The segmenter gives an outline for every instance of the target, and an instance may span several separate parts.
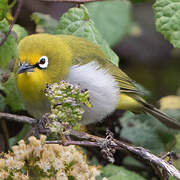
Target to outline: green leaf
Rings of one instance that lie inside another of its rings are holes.
[[[0,93],[0,111],[3,111],[5,106],[5,100],[4,95],[3,97]]]
[[[114,1],[106,1],[100,2],[88,3],[86,6],[89,12],[91,18],[94,22],[96,27],[102,35],[104,39],[106,39],[109,45],[112,46],[116,44],[120,40],[128,33],[131,26],[131,4],[127,1],[118,0]]]
[[[177,131],[167,128],[156,119],[150,115],[141,114],[137,115],[134,114],[130,112],[126,112],[122,118],[120,118],[120,121],[123,127],[121,132],[121,136],[131,141],[134,145],[139,146],[141,146],[152,151],[153,153],[158,154],[165,151],[170,151],[173,146],[173,145],[168,143],[173,142],[175,138],[174,136],[176,132]]]
[[[4,19],[5,18],[8,11],[8,0],[0,0],[0,21]]]
[[[9,81],[4,82],[6,83],[0,84],[1,86],[1,90],[3,90],[5,92],[6,96],[5,100],[6,104],[10,105],[10,106],[14,112],[15,111],[24,110],[24,107],[18,95],[16,90],[15,83],[14,75],[12,72],[8,80]]]
[[[178,179],[172,176],[171,177],[170,175],[169,180],[176,180]]]
[[[102,175],[100,176],[105,177],[109,178],[107,179],[110,180],[135,180],[133,179],[141,180],[145,180],[145,179],[136,173],[132,171],[126,170],[125,168],[113,165],[108,165],[102,169]]]
[[[18,42],[26,36],[29,34],[27,33],[26,29],[21,26],[17,24],[14,24],[12,31],[14,31],[15,32],[17,36],[17,40]]]
[[[100,33],[96,28],[93,21],[90,19],[88,11],[84,6],[79,7],[81,8],[72,8],[67,11],[60,19],[58,24],[57,31],[58,34],[65,34],[72,35],[80,37],[87,39],[92,42],[99,46],[104,53],[108,56],[111,62],[117,65],[119,60],[117,56],[111,49],[108,44],[102,37]]]
[[[160,32],[164,35],[165,39],[169,40],[173,45],[174,47],[179,48],[180,48],[180,1],[178,0],[156,0],[156,1],[153,6],[155,17],[156,28],[158,32]]]
[[[11,147],[16,144],[18,144],[16,143],[22,139],[24,139],[24,138],[28,132],[29,132],[32,127],[31,125],[27,124],[25,124],[22,129],[18,134],[19,135],[14,136],[16,137],[9,138],[9,143],[10,147]]]
[[[10,34],[2,46],[0,46],[0,67],[3,68],[13,59],[17,57],[17,44],[15,40],[15,39],[12,34]],[[6,20],[0,21],[0,43],[2,39],[3,39],[9,28],[9,25],[7,21]]]
[[[176,147],[180,152],[180,133],[176,135]]]
[[[57,20],[51,17],[50,15],[37,12],[33,12],[35,13],[32,13],[31,18],[34,22],[36,25],[36,32],[42,33],[44,32],[54,34],[56,32],[57,24]]]
[[[136,83],[134,83],[136,87],[138,90],[138,92],[140,92],[142,96],[147,97],[151,97],[151,92],[146,89],[146,88],[139,84],[135,82]]]
[[[174,118],[178,121],[180,122],[180,109],[167,109],[162,112],[164,112],[168,114],[169,116]]]
[[[131,156],[126,156],[123,160],[123,165],[134,167],[136,167],[143,168],[144,166],[142,163]]]

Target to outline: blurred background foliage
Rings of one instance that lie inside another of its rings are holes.
[[[97,44],[104,52],[114,64],[118,65],[133,79],[138,82],[137,86],[143,91],[147,100],[153,104],[162,107],[160,108],[180,121],[180,59],[180,44],[180,4],[172,0],[159,0],[155,1],[147,0],[134,0],[128,1],[116,0],[88,3],[77,8],[75,4],[67,3],[53,3],[34,0],[29,1],[24,0],[22,6],[19,16],[10,34],[5,42],[0,48],[0,111],[19,114],[28,115],[23,106],[16,92],[14,81],[14,76],[11,72],[13,68],[14,60],[17,56],[17,44],[21,39],[29,34],[38,33],[67,34],[83,37]],[[161,155],[166,152],[173,151],[177,152],[177,160],[180,152],[180,135],[177,131],[171,130],[165,127],[152,117],[147,115],[137,115],[130,112],[117,111],[104,121],[95,125],[91,125],[86,128],[93,134],[104,136],[107,128],[113,132],[115,137],[138,146],[141,146],[150,150],[157,155]],[[107,165],[101,175],[113,180],[120,179],[157,179],[155,173],[143,162],[138,161],[124,154],[115,153],[115,165],[108,165],[108,162],[101,157],[99,150],[91,148],[86,148],[86,152],[91,163],[95,164]],[[1,121],[0,126],[0,151],[4,151],[6,144],[4,139],[9,139],[10,146],[16,144],[29,130],[31,126],[9,121],[5,122]],[[0,0],[0,43],[8,31],[9,27],[17,8],[16,1]],[[180,164],[179,160],[173,161],[175,167],[180,168]],[[8,133],[8,137],[5,137],[4,122]]]

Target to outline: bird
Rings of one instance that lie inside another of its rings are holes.
[[[133,80],[117,66],[110,62],[108,57],[105,54],[98,46],[86,39],[70,35],[57,35],[42,33],[38,34],[34,34],[27,36],[19,42],[18,49],[18,57],[15,62],[14,71],[17,90],[28,112],[37,119],[41,119],[44,114],[50,111],[50,104],[44,92],[47,84],[50,84],[65,80],[72,84],[77,84],[82,89],[88,89],[92,107],[91,108],[83,106],[85,112],[84,112],[81,123],[86,125],[100,121],[118,109],[131,111],[137,113],[147,113],[152,115],[162,123],[168,127],[175,129],[180,129],[180,125],[177,121],[144,100],[142,93],[137,87],[134,80]]]

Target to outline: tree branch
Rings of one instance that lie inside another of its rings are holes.
[[[14,24],[15,24],[15,23],[20,12],[20,11],[22,4],[22,0],[19,0],[18,6],[16,10],[15,15],[12,22],[11,22],[8,32],[5,34],[0,43],[0,46],[2,46],[8,37],[11,32],[12,29]]]
[[[114,139],[114,141],[122,150],[122,148],[128,152],[132,154],[136,155],[140,158],[145,160],[146,161],[151,165],[152,164],[157,167],[159,167],[161,168],[169,174],[177,178],[178,179],[180,179],[180,171],[178,170],[172,165],[160,158],[156,156],[147,150],[141,147],[136,147],[128,145],[120,141]]]
[[[87,146],[95,147],[99,147],[99,144],[95,142],[85,141],[77,141],[67,140],[64,142],[60,140],[55,140],[57,141],[46,141],[46,144],[61,144],[65,146],[72,145]]]
[[[100,149],[107,148],[105,147],[110,148],[113,150],[119,150],[130,154],[137,157],[142,160],[145,161],[151,165],[152,167],[157,169],[160,168],[162,169],[162,172],[165,172],[175,177],[180,180],[180,171],[178,170],[172,165],[161,158],[156,156],[147,150],[141,147],[136,147],[115,139],[113,137],[109,139],[96,136],[84,132],[71,130],[66,133],[63,135],[68,135],[73,136],[79,139],[81,141],[73,141],[70,139],[68,139],[64,141],[58,141],[60,140],[54,141],[46,141],[47,144],[54,144],[71,145],[88,146],[95,147],[99,147]],[[36,124],[38,121],[35,119],[29,117],[16,115],[13,114],[3,113],[0,112],[0,119],[11,120],[26,123],[32,124]],[[41,134],[43,132],[48,133],[48,129],[47,128],[44,132],[42,128],[42,131],[39,130]],[[161,174],[163,177],[162,173]]]
[[[113,139],[110,144],[111,148],[114,148],[132,155],[134,155],[150,164],[153,168],[156,167],[157,169],[160,168],[165,172],[169,173],[168,174],[173,176],[180,180],[180,171],[178,170],[172,165],[160,158],[156,156],[147,150],[141,147],[135,147],[131,145],[125,143],[121,141],[114,139]],[[92,135],[89,134],[84,132],[75,131],[71,130],[70,133],[71,136],[74,136],[79,139],[83,139],[86,141],[76,141],[66,140],[65,142],[59,141],[46,141],[47,144],[55,144],[72,145],[89,146],[93,146],[102,148],[105,143],[106,143],[107,139]]]
[[[0,112],[0,119],[9,120],[19,122],[25,123],[32,124],[32,125],[37,123],[38,121],[36,119],[25,116],[16,115],[14,114],[4,113]]]

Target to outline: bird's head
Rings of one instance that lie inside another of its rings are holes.
[[[71,51],[69,47],[63,39],[59,36],[47,34],[36,34],[34,35],[28,36],[21,40],[19,44],[18,51],[19,56],[16,62],[14,70],[16,79],[17,87],[20,93],[24,98],[28,98],[28,96],[34,97],[35,100],[39,96],[41,96],[43,90],[45,89],[46,83],[53,83],[63,79],[67,75],[72,59]]]

